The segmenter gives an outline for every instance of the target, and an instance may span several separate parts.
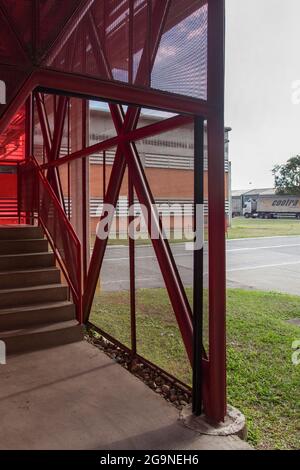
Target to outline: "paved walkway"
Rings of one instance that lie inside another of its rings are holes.
[[[250,447],[236,437],[215,437],[200,435],[186,428],[178,420],[178,411],[127,371],[89,343],[81,342],[8,358],[8,365],[0,365],[0,414],[1,418],[0,437],[0,449],[143,449],[147,450],[154,449],[241,449]]]

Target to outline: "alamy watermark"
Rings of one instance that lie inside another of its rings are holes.
[[[141,240],[150,238],[153,240],[162,239],[171,239],[172,234],[176,233],[176,240],[185,242],[185,249],[191,251],[202,249],[204,244],[204,204],[198,204],[195,209],[193,204],[159,204],[151,205],[149,209],[141,203],[138,207],[134,204],[124,211],[121,218],[126,219],[130,218],[130,221],[123,231],[117,230],[117,222],[115,216],[115,207],[110,204],[106,204],[99,206],[97,215],[102,215],[97,225],[96,234],[99,239],[104,240],[109,237],[112,239],[126,239]],[[192,230],[194,225],[196,226],[196,231]]]
[[[6,104],[6,85],[4,81],[2,80],[0,80],[0,104]]]

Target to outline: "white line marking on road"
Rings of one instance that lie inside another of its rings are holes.
[[[299,244],[277,245],[264,246],[256,247],[250,247],[240,248],[226,249],[226,253],[236,252],[251,251],[261,250],[272,249],[276,249],[290,247],[296,247],[300,246],[300,242]],[[184,257],[191,256],[193,252],[188,252],[184,253],[175,253],[172,255],[176,258],[177,257]],[[107,258],[104,260],[109,261],[124,261],[129,259],[129,257],[119,257],[117,258]],[[156,255],[146,255],[144,256],[138,256],[134,259],[156,259]]]
[[[243,241],[243,240],[247,241],[256,240],[272,239],[276,239],[281,238],[279,239],[285,238],[300,237],[299,235],[283,235],[281,236],[275,236],[263,237],[265,236],[260,237],[256,237],[250,238],[252,237],[246,238],[240,238],[230,239],[226,239],[226,242],[239,241]]]
[[[124,261],[129,260],[129,257],[123,257],[119,258],[107,258],[103,261]],[[148,255],[144,256],[140,256],[134,258],[137,260],[140,259],[156,259],[156,256],[154,255]],[[174,254],[174,257],[182,257],[191,256],[192,253],[190,252],[186,252],[188,253],[180,254]]]
[[[100,285],[106,285],[118,283],[122,283],[124,282],[129,283],[130,281],[130,279],[120,279],[120,280],[102,281],[100,279]],[[145,278],[139,278],[135,279],[135,282],[139,282],[157,280],[161,280],[155,276],[151,277]]]
[[[264,246],[256,247],[248,247],[242,248],[228,249],[226,250],[227,254],[229,252],[250,251],[253,250],[272,249],[290,247],[295,247],[300,246],[300,242],[299,244],[295,244],[277,245]]]
[[[293,262],[289,262],[274,264],[261,265],[244,267],[227,269],[226,272],[243,271],[259,269],[264,269],[273,267],[277,267],[293,265],[299,265],[300,263],[300,261],[297,261]]]

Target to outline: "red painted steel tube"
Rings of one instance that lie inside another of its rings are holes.
[[[225,253],[224,174],[224,28],[225,11],[224,0],[210,0],[208,11],[208,99],[214,106],[216,110],[213,117],[208,120],[208,190],[209,212],[209,402],[206,407],[206,413],[209,418],[216,422],[224,420],[226,413],[226,333],[225,329],[226,321],[226,298],[225,294],[226,288]]]
[[[53,115],[55,115],[53,136],[52,143],[50,151],[48,158],[50,162],[55,161],[59,159],[59,155],[63,134],[64,124],[67,111],[67,97],[60,96],[58,100],[57,108]],[[60,177],[58,171],[55,167],[53,170],[48,170],[47,178],[52,184],[62,206],[65,207]]]
[[[89,244],[87,233],[87,220],[88,214],[87,207],[88,203],[87,190],[88,192],[87,183],[87,166],[88,162],[86,159],[82,159],[82,194],[83,198],[82,203],[83,208],[82,215],[82,247],[83,245],[82,261],[83,275],[84,283],[86,283],[88,262],[87,263],[88,250],[90,249]],[[87,141],[87,104],[86,100],[82,100],[82,147],[85,148]]]
[[[135,240],[129,236],[129,232],[128,230],[129,246],[129,263],[130,285],[130,301],[131,333],[131,350],[133,355],[136,355],[137,351],[136,318],[136,297],[135,274]],[[128,173],[128,205],[130,210],[133,211],[134,201],[134,190],[131,177]],[[134,218],[134,214],[132,212],[128,217],[128,227],[133,222]]]
[[[79,158],[83,158],[88,156],[94,153],[102,151],[117,146],[119,139],[118,137],[114,137],[88,147],[72,153],[64,157],[63,157],[56,161],[50,162],[42,166],[42,170],[55,166],[57,167],[69,162],[69,163]]]
[[[113,75],[109,65],[109,61],[108,61],[103,47],[101,41],[95,22],[94,18],[90,10],[88,16],[90,26],[88,32],[91,43],[91,45],[95,52],[95,59],[101,76],[106,76],[109,80],[113,80]]]
[[[28,97],[26,101],[25,108],[25,160],[29,159],[33,152],[34,142],[34,105],[33,94],[31,93]],[[25,216],[25,220],[26,224],[33,223],[33,218],[31,218],[29,213],[26,212]]]
[[[175,116],[165,120],[130,131],[125,134],[107,139],[104,141],[85,148],[54,161],[42,165],[41,169],[46,169],[52,166],[59,166],[77,159],[80,158],[84,158],[94,153],[104,151],[114,147],[122,140],[129,142],[132,141],[137,141],[175,129],[181,126],[187,125],[193,122],[193,118],[189,116]]]
[[[33,98],[32,94],[27,98],[25,108],[25,159],[28,159],[31,154],[32,156],[33,150]]]
[[[103,170],[103,201],[105,200],[106,190],[106,153],[107,152],[103,151],[103,160],[102,164]]]
[[[134,5],[133,0],[129,0],[129,6],[128,27],[128,80],[129,84],[133,84],[133,53],[134,55],[133,48],[133,36],[134,14]]]
[[[0,134],[4,132],[10,123],[15,114],[25,102],[28,97],[37,84],[37,78],[36,74],[29,70],[28,75],[24,80],[19,90],[10,103],[6,107],[3,113],[0,117]]]
[[[59,97],[58,106],[56,111],[54,105],[54,127],[53,138],[51,138],[51,133],[47,113],[44,102],[40,93],[36,93],[36,102],[39,119],[48,162],[55,162],[58,158],[62,140],[64,123],[67,110],[67,97]],[[57,196],[64,208],[64,201],[58,169],[54,168],[48,171],[47,178],[51,183]]]
[[[70,222],[71,214],[71,193],[70,174],[70,163],[67,163],[67,185],[68,205],[68,218]],[[68,135],[67,140],[67,153],[69,156],[70,152],[70,98],[68,98],[68,104],[67,123],[67,127],[68,125],[67,131]]]
[[[43,138],[43,143],[45,147],[46,156],[48,161],[50,155],[52,138],[49,123],[45,106],[41,93],[36,93],[35,96],[35,101],[40,125]]]
[[[21,208],[20,210],[21,197],[20,174],[19,165],[20,165],[18,162],[17,167],[17,204],[18,220],[18,224],[22,223],[21,222]]]
[[[37,84],[41,91],[54,92],[62,92],[68,95],[81,96],[90,99],[96,99],[120,102],[128,104],[177,113],[193,115],[197,114],[207,117],[212,113],[213,109],[207,102],[203,100],[156,90],[139,86],[132,86],[124,83],[120,84],[116,82],[102,79],[98,79],[57,71],[39,68],[36,72],[34,77]]]

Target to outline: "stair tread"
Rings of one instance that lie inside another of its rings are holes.
[[[36,238],[37,237],[33,238],[29,238],[11,239],[0,239],[0,243],[2,242],[4,243],[9,242],[13,243],[20,242],[34,242],[43,240],[47,240],[46,239],[45,237]]]
[[[59,283],[60,284],[55,283],[57,284],[48,284],[36,285],[25,287],[15,287],[3,289],[0,289],[0,295],[2,294],[16,292],[20,292],[35,291],[42,290],[46,288],[48,289],[63,288],[67,288],[67,286],[63,284]]]
[[[35,252],[31,253],[25,252],[27,253],[22,253],[4,254],[0,254],[0,259],[6,257],[22,257],[27,256],[25,257],[29,256],[46,255],[53,255],[53,252],[49,251],[47,252]]]
[[[34,267],[22,268],[11,270],[0,270],[0,275],[4,275],[6,274],[10,276],[14,274],[26,274],[43,272],[48,271],[60,271],[58,267],[56,266],[52,266],[46,267],[41,266],[39,267]]]
[[[67,306],[74,305],[73,302],[67,300],[65,301],[43,302],[44,303],[36,304],[24,305],[16,307],[8,307],[1,309],[0,310],[0,315],[12,314],[22,312],[37,310],[44,310],[54,308],[64,307]]]
[[[41,333],[50,331],[61,330],[72,327],[76,326],[80,326],[79,321],[75,320],[70,320],[59,322],[54,322],[43,324],[36,325],[32,326],[28,326],[21,328],[13,330],[2,330],[0,333],[0,338],[2,339],[14,337],[19,336],[25,336],[30,334]]]
[[[0,239],[11,239],[15,240],[26,239],[30,239],[34,238],[37,239],[44,238],[44,234],[41,228],[37,226],[21,225],[0,225]]]

